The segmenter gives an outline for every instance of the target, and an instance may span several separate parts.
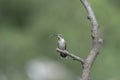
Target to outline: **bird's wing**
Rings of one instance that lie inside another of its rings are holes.
[[[67,47],[67,46],[65,41],[65,51]]]

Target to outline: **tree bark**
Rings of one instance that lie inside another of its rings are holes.
[[[93,11],[88,1],[86,0],[80,0],[80,1],[83,5],[88,15],[87,16],[87,17],[91,24],[91,31],[92,45],[90,46],[92,46],[90,51],[86,59],[83,59],[71,53],[70,53],[66,50],[60,50],[59,48],[55,49],[60,53],[63,52],[61,53],[68,54],[66,55],[72,58],[72,59],[78,61],[82,64],[83,68],[82,77],[81,75],[81,80],[89,80],[92,78],[90,76],[91,68],[96,58],[99,53],[99,51],[103,42],[103,41],[99,36],[99,26]]]
[[[90,52],[88,56],[85,60],[85,62],[83,66],[84,67],[83,70],[82,76],[82,80],[89,80],[90,78],[90,71],[91,67],[95,60],[99,52],[102,42],[102,40],[99,36],[99,28],[98,23],[95,16],[93,11],[88,1],[86,0],[80,0],[84,7],[87,12],[88,16],[88,20],[90,21],[91,25],[91,31],[92,43],[92,47]]]

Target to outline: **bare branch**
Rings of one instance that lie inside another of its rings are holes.
[[[58,48],[55,50],[60,53],[67,54],[67,56],[71,57],[72,59],[77,61],[80,62],[82,63],[80,64],[84,64],[84,59],[81,58],[77,56],[72,53],[70,53],[66,50],[62,50]]]
[[[103,41],[99,36],[99,26],[93,11],[88,1],[86,0],[80,0],[80,1],[83,5],[86,11],[87,11],[88,17],[87,15],[89,22],[90,20],[91,26],[91,34],[92,42],[92,46],[87,58],[85,60],[73,54],[68,52],[67,50],[63,49],[62,50],[58,48],[56,50],[57,52],[62,53],[72,58],[72,59],[82,63],[83,69],[82,76],[81,80],[90,80],[91,79],[90,76],[90,71],[93,64],[100,50],[101,46],[103,42]]]
[[[92,43],[92,47],[90,52],[88,56],[85,61],[85,64],[82,66],[84,67],[82,75],[82,80],[89,80],[90,78],[90,71],[91,67],[95,60],[99,52],[102,42],[103,42],[102,39],[99,38],[99,29],[98,31],[99,28],[98,23],[96,19],[93,11],[88,1],[86,0],[80,0],[83,5],[85,8],[87,12],[88,16],[88,18],[92,26],[91,31]]]

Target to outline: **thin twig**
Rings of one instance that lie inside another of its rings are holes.
[[[62,50],[58,48],[55,50],[60,53],[62,52],[64,54],[68,54],[66,55],[72,58],[72,59],[77,61],[82,63],[81,64],[85,63],[84,62],[84,59],[81,58],[77,56],[72,53],[71,53],[66,50]]]

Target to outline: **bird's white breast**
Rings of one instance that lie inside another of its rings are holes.
[[[61,49],[65,49],[65,40],[64,39],[60,39],[59,41],[58,39],[58,47]]]

